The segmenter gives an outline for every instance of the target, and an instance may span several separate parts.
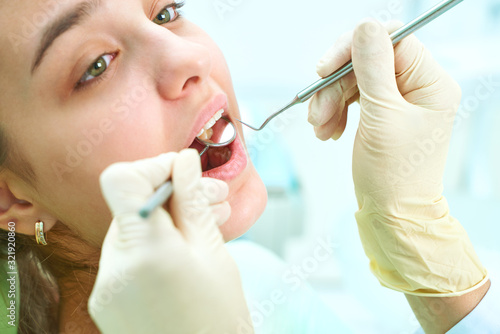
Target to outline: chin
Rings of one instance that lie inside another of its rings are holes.
[[[228,197],[228,201],[231,207],[231,215],[228,221],[220,227],[221,232],[226,242],[235,239],[239,237],[249,230],[262,214],[267,204],[267,192],[263,182],[251,162],[249,161],[247,168],[240,176],[229,183],[230,187],[230,192]]]

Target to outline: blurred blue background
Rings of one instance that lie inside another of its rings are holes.
[[[335,246],[334,256],[311,273],[307,279],[326,302],[348,325],[354,333],[413,333],[418,324],[403,295],[381,287],[371,274],[358,236],[354,213],[357,209],[352,181],[351,160],[353,143],[359,117],[358,105],[351,107],[346,133],[338,142],[321,142],[315,138],[313,129],[307,122],[307,105],[303,104],[287,112],[279,126],[259,134],[246,132],[252,157],[269,191],[269,203],[265,214],[246,236],[272,250],[290,264],[299,263],[310,255],[319,237],[332,236]],[[269,114],[289,101],[298,92],[317,79],[315,64],[332,44],[344,33],[353,29],[362,18],[371,17],[384,21],[395,19],[407,22],[435,5],[438,1],[406,0],[397,1],[375,0],[328,1],[277,0],[262,2],[246,0],[187,0],[184,14],[208,32],[224,52],[231,71],[243,118],[254,124],[260,124]],[[453,213],[465,226],[481,258],[495,280],[500,281],[500,248],[498,238],[500,231],[500,133],[497,129],[500,123],[500,2],[496,0],[468,0],[418,32],[418,36],[441,64],[460,84],[463,90],[463,103],[458,113],[445,176],[445,191]],[[479,87],[489,94],[476,94]]]

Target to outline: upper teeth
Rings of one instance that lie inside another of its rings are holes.
[[[197,136],[198,137],[199,137],[206,131],[214,126],[217,121],[221,118],[224,112],[223,108],[222,110],[218,111],[206,124],[200,131]]]

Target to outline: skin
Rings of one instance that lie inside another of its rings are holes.
[[[483,286],[471,292],[459,297],[446,297],[442,298],[434,297],[422,297],[405,294],[407,300],[426,334],[437,334],[444,333],[450,330],[474,309],[481,301],[491,286],[491,282],[487,281]]]
[[[34,223],[39,219],[44,221],[49,243],[57,240],[56,245],[74,250],[74,255],[66,255],[53,244],[54,252],[67,260],[85,262],[89,267],[97,268],[99,251],[112,218],[99,188],[99,176],[106,167],[116,162],[138,160],[184,149],[200,110],[219,93],[227,94],[230,118],[239,118],[239,112],[228,68],[220,50],[206,33],[184,18],[160,26],[151,20],[171,1],[143,0],[103,1],[101,6],[82,24],[70,30],[56,40],[33,75],[30,68],[45,25],[37,24],[32,36],[21,35],[26,22],[33,22],[36,13],[46,13],[51,19],[81,1],[60,1],[55,10],[47,11],[49,0],[37,0],[27,5],[22,1],[2,3],[0,22],[2,45],[12,45],[12,33],[22,37],[22,42],[1,51],[2,65],[0,69],[1,118],[10,140],[12,150],[21,151],[38,176],[33,187],[8,170],[1,173],[0,184],[2,199],[1,228],[6,229],[9,221],[16,221],[16,233],[34,235]],[[267,198],[265,187],[250,161],[245,170],[228,183],[230,191],[228,201],[232,209],[231,217],[221,228],[224,238],[230,240],[244,233],[257,219],[264,209]],[[74,322],[89,333],[95,331],[86,312],[86,301],[95,279],[94,272],[73,272],[58,279],[61,290],[61,333]],[[76,92],[75,85],[89,68],[102,54],[117,52],[117,55],[100,81]],[[86,138],[83,131],[101,130],[102,140],[96,140],[88,155],[75,160],[71,167],[67,162],[69,149],[76,150]],[[129,98],[139,88],[143,94],[138,100]],[[117,112],[117,102],[127,106],[126,111]],[[242,139],[242,128],[238,126],[238,134]]]

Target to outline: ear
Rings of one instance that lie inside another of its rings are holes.
[[[4,175],[0,175],[0,228],[4,230],[10,230],[13,222],[15,225],[15,232],[27,235],[35,235],[35,223],[41,220],[44,224],[44,232],[50,230],[56,224],[57,219],[32,200],[27,191],[23,191],[21,187],[15,186],[14,181],[10,183],[4,179]]]

